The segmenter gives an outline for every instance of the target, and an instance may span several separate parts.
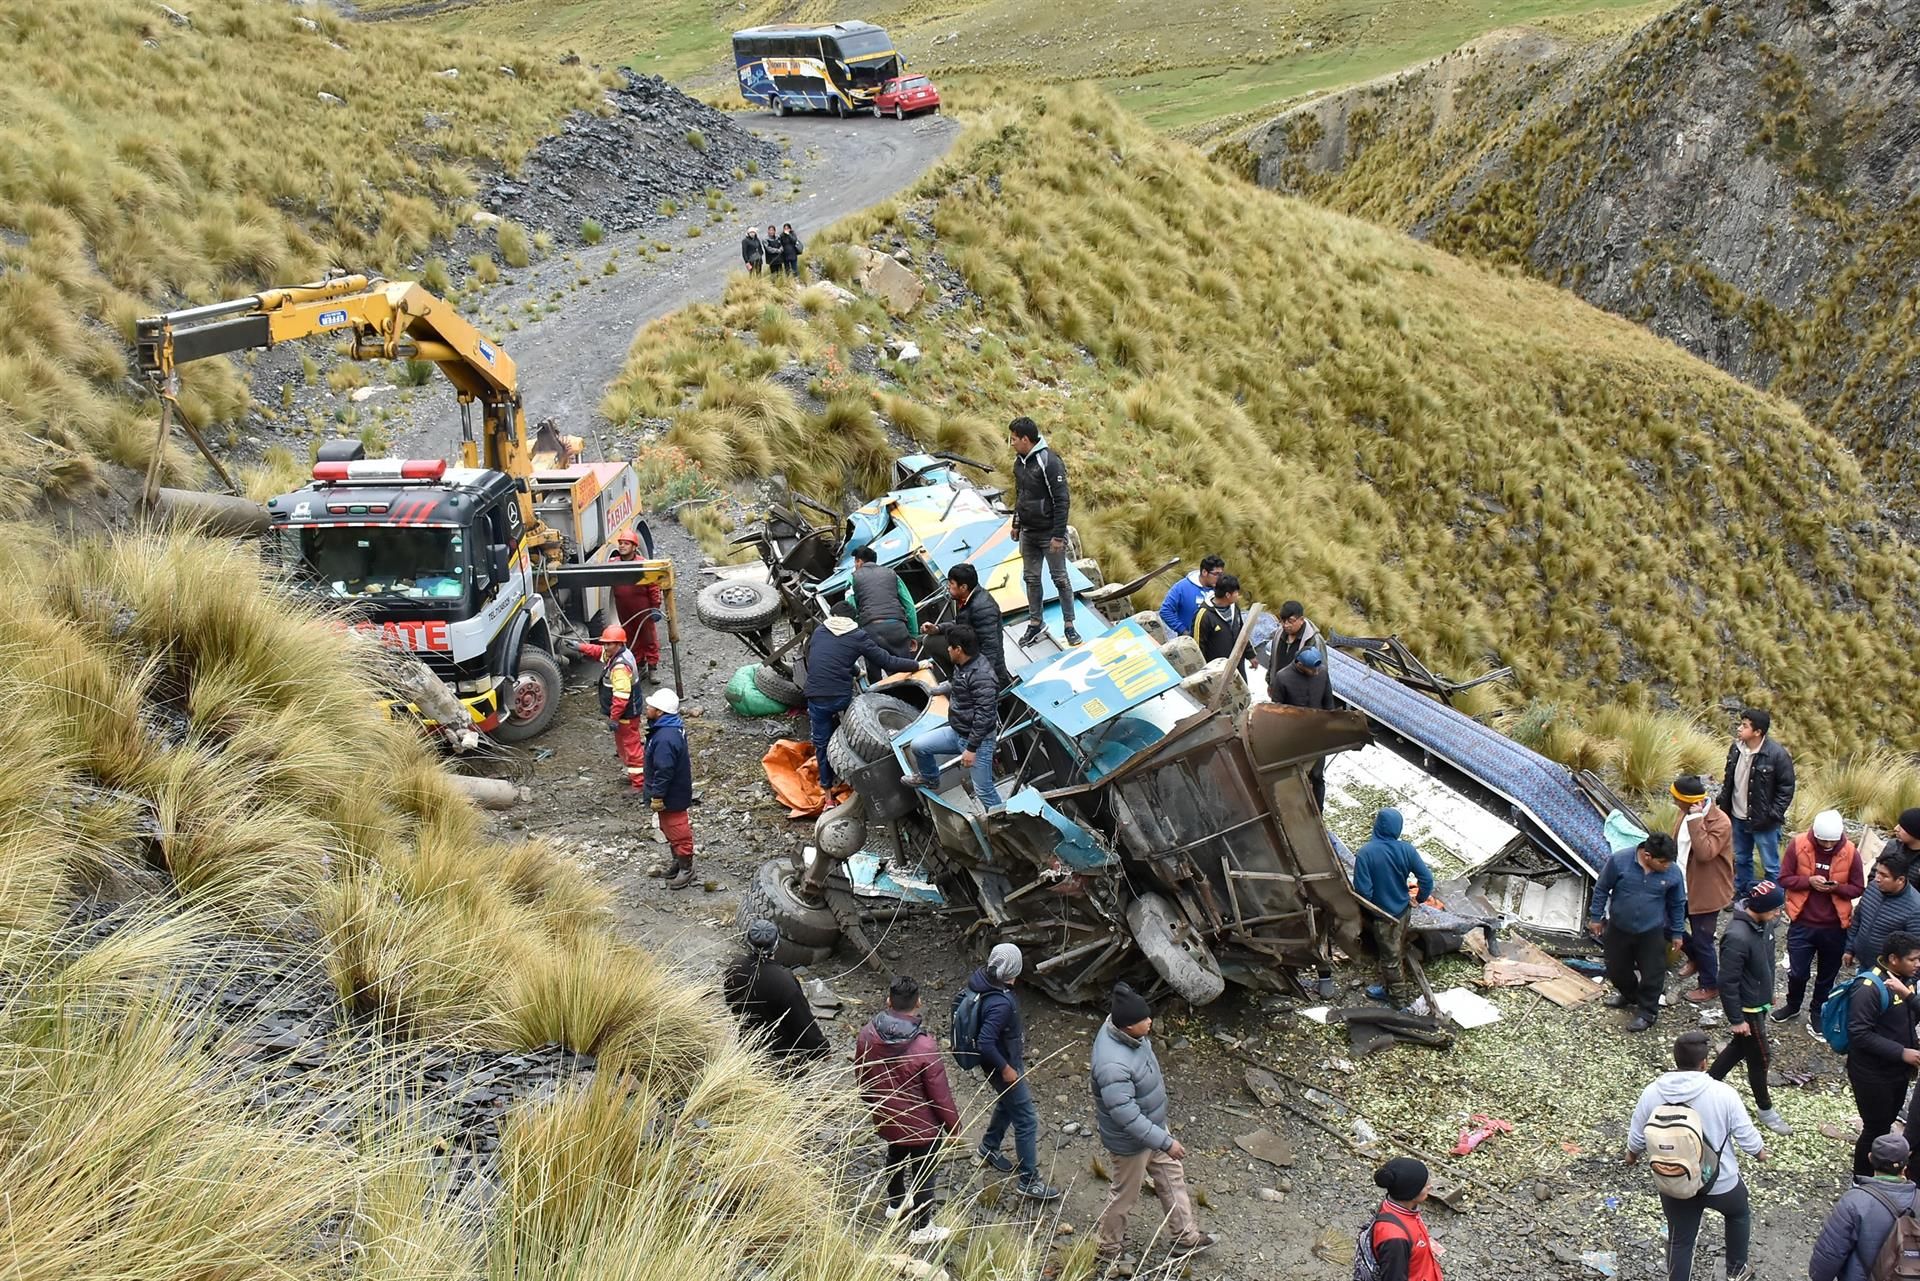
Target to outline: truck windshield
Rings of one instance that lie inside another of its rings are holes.
[[[463,531],[457,528],[317,525],[279,531],[285,565],[322,594],[338,600],[458,601],[466,595],[469,574]]]

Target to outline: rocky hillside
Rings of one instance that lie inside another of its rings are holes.
[[[1918,462],[1912,437],[1920,427],[1920,330],[1920,4],[1912,0],[1722,0],[1683,5],[1625,37],[1596,46],[1509,32],[1409,73],[1302,106],[1250,134],[1240,159],[1261,183],[1395,226],[1457,252],[1523,267],[1633,320],[1751,383],[1793,396],[1888,480],[1912,480]]]

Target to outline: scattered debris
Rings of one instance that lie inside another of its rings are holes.
[[[919,277],[890,256],[868,248],[854,247],[856,257],[855,280],[861,289],[880,300],[892,315],[904,315],[913,311],[924,295],[925,285]]]
[[[1234,1145],[1251,1156],[1279,1168],[1289,1168],[1295,1164],[1296,1157],[1292,1143],[1269,1129],[1263,1129],[1237,1136],[1233,1140]]]
[[[1439,1010],[1460,1027],[1469,1030],[1489,1025],[1502,1019],[1499,1010],[1491,1002],[1463,987],[1456,987],[1437,994],[1436,1000]]]
[[[1516,934],[1501,941],[1501,956],[1494,958],[1479,935],[1469,935],[1465,942],[1465,950],[1484,962],[1502,960],[1549,969],[1556,977],[1526,983],[1530,989],[1562,1008],[1572,1008],[1599,998],[1604,990],[1525,938]]]
[[[181,28],[190,28],[192,24],[191,17],[164,4],[160,4],[156,6],[172,25]]]
[[[334,94],[320,90],[317,94],[318,99],[322,104],[330,106],[346,106],[344,99]]]
[[[1588,1251],[1581,1254],[1580,1261],[1587,1269],[1604,1277],[1612,1278],[1618,1275],[1617,1257],[1613,1251]]]
[[[1452,1155],[1468,1155],[1494,1136],[1513,1132],[1514,1128],[1512,1122],[1482,1114],[1473,1114],[1468,1124],[1473,1128],[1461,1131],[1459,1139],[1452,1151]]]

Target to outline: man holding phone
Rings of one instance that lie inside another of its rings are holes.
[[[1780,884],[1786,893],[1786,908],[1790,923],[1787,940],[1789,970],[1786,1003],[1771,1015],[1775,1021],[1784,1022],[1799,1016],[1811,972],[1812,982],[1809,1028],[1814,1036],[1820,1036],[1820,1013],[1840,968],[1855,903],[1865,891],[1865,876],[1855,845],[1847,836],[1841,814],[1828,809],[1817,814],[1810,829],[1794,838],[1783,855]]]

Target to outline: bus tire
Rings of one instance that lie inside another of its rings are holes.
[[[776,95],[773,100],[773,104],[774,114],[778,117],[785,118],[788,113],[787,105],[784,98]]]

